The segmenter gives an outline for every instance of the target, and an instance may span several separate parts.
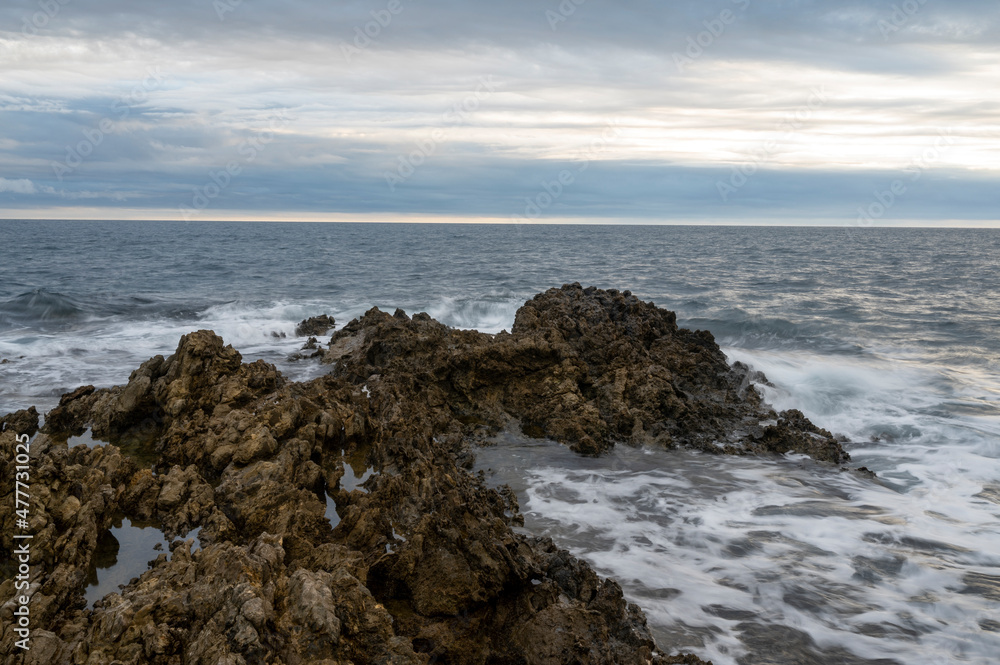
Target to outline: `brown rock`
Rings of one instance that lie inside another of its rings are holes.
[[[511,333],[492,336],[476,332],[452,330],[426,317],[391,317],[375,308],[334,335],[324,362],[336,362],[335,374],[355,384],[391,384],[384,392],[441,410],[441,417],[463,423],[466,432],[492,432],[515,420],[528,435],[556,439],[585,454],[599,454],[619,442],[670,447],[683,444],[710,452],[750,453],[801,452],[825,461],[840,462],[849,457],[830,433],[816,427],[799,412],[786,412],[773,430],[759,434],[761,421],[779,420],[750,381],[767,382],[742,364],[730,366],[709,332],[678,329],[675,315],[625,293],[582,288],[576,283],[538,295],[519,310]]]
[[[330,329],[335,328],[335,319],[331,316],[324,314],[323,315],[312,317],[304,320],[298,324],[295,331],[295,335],[299,337],[306,337],[313,336],[320,337],[326,335]]]
[[[10,431],[18,435],[24,435],[33,436],[38,430],[39,415],[35,407],[33,406],[26,410],[22,410],[0,417],[0,432]]]
[[[547,540],[514,532],[521,519],[513,492],[491,490],[467,471],[471,442],[515,422],[533,435],[553,437],[584,453],[597,454],[620,442],[694,446],[711,452],[772,453],[794,450],[833,460],[843,457],[839,444],[795,410],[777,414],[764,405],[747,367],[729,366],[709,333],[678,329],[674,315],[623,293],[568,286],[537,296],[519,311],[511,335],[450,330],[426,316],[372,311],[334,335],[325,359],[338,362],[334,374],[306,383],[288,383],[267,363],[243,364],[241,355],[208,330],[184,335],[172,357],[155,357],[133,372],[126,386],[73,391],[48,416],[33,459],[39,571],[32,612],[44,634],[44,658],[59,663],[420,663],[699,663],[691,656],[664,657],[651,638],[641,610],[625,601],[620,588]],[[200,526],[200,549],[192,552],[193,540],[177,541],[124,589],[85,609],[82,591],[100,536],[120,518],[158,522],[167,536],[181,536]],[[66,448],[59,438],[87,427],[108,446]],[[14,434],[0,432],[0,473],[8,477]],[[11,580],[0,584],[0,605],[14,593]],[[0,648],[10,655],[12,633],[3,632]],[[12,530],[12,515],[0,515],[0,529]],[[346,468],[366,482],[350,487]],[[336,526],[326,519],[336,504]]]

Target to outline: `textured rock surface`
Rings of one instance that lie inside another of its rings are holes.
[[[335,319],[331,316],[324,314],[306,319],[298,324],[295,331],[296,336],[303,337],[317,336],[318,337],[326,335],[328,331],[334,328],[335,324]]]
[[[170,358],[155,357],[133,372],[127,385],[98,390],[87,386],[64,396],[32,443],[33,529],[36,543],[32,609],[35,649],[9,662],[82,663],[571,663],[699,663],[693,656],[666,657],[656,649],[639,608],[624,601],[620,588],[547,540],[514,532],[521,519],[512,491],[490,489],[468,471],[476,440],[509,425],[562,441],[592,455],[615,444],[690,445],[718,452],[804,451],[837,462],[844,456],[837,443],[797,412],[773,413],[763,404],[745,367],[730,368],[708,334],[678,330],[673,316],[625,293],[585,290],[574,285],[540,295],[520,310],[512,333],[493,336],[445,328],[425,315],[386,314],[373,310],[335,335],[325,357],[336,364],[331,375],[306,383],[289,383],[263,361],[245,365],[237,352],[208,330],[186,335]],[[174,543],[139,578],[87,609],[83,593],[100,537],[120,518],[158,522]],[[0,588],[1,650],[13,655],[12,581],[6,573]],[[10,478],[15,425],[30,426],[31,414],[3,418],[1,473]],[[67,448],[66,439],[87,429],[107,446]],[[183,537],[200,526],[200,550]],[[3,511],[0,528],[13,532],[13,515]]]
[[[17,434],[27,434],[32,437],[38,430],[39,415],[35,407],[31,406],[29,409],[18,411],[0,418],[0,432],[11,431]]]
[[[599,453],[618,443],[696,447],[709,452],[744,453],[802,452],[823,461],[840,462],[849,458],[830,433],[814,426],[798,410],[776,413],[764,404],[753,383],[767,380],[739,363],[731,367],[709,332],[678,329],[675,315],[624,292],[583,289],[576,283],[538,295],[519,309],[511,334],[490,335],[450,329],[419,313],[411,319],[398,311],[392,316],[374,309],[335,334],[324,360],[336,363],[336,374],[354,383],[387,384],[399,399],[415,400],[475,428],[490,432],[516,420],[526,434],[553,438],[587,454]]]

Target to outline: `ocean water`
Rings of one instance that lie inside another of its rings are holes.
[[[776,408],[798,407],[818,424],[848,438],[853,461],[878,473],[875,481],[800,457],[743,459],[625,448],[599,459],[582,459],[550,442],[529,441],[507,432],[478,458],[493,483],[510,483],[519,494],[529,532],[546,534],[622,584],[628,596],[644,608],[662,643],[681,645],[720,664],[779,663],[1000,663],[1000,270],[1000,230],[473,225],[0,222],[0,359],[0,413],[32,405],[48,410],[67,391],[81,384],[114,385],[151,355],[172,353],[182,333],[212,328],[250,359],[265,358],[293,378],[309,378],[326,370],[313,361],[288,360],[304,341],[293,336],[296,321],[327,312],[342,325],[372,307],[426,312],[450,325],[492,332],[510,328],[519,305],[542,290],[569,282],[624,289],[677,312],[680,325],[711,330],[728,356],[764,371],[776,386],[765,391]]]

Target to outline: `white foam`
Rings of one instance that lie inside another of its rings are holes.
[[[435,319],[446,325],[458,328],[495,334],[503,330],[511,330],[517,309],[526,301],[525,297],[506,291],[471,298],[443,297],[428,307],[427,313]]]
[[[275,364],[291,380],[307,380],[328,372],[330,368],[311,359],[290,362],[288,357],[300,350],[304,340],[294,335],[297,322],[320,313],[330,313],[338,322],[338,328],[368,311],[376,302],[315,301],[277,302],[262,305],[233,302],[211,307],[188,319],[162,318],[145,320],[95,319],[78,328],[62,331],[58,335],[12,331],[0,334],[0,356],[11,361],[0,366],[0,414],[34,405],[45,412],[54,406],[62,394],[82,385],[105,387],[126,383],[130,372],[154,355],[167,356],[174,352],[181,336],[199,329],[212,329],[242,354],[246,363],[261,359]],[[470,298],[442,297],[433,302],[397,303],[408,312],[426,311],[446,325],[495,333],[512,326],[515,312],[525,298],[509,292],[496,292]],[[377,303],[381,310],[392,312],[398,304]]]
[[[288,362],[288,357],[300,349],[304,340],[293,335],[298,322],[319,312],[336,312],[328,303],[274,304],[263,307],[249,307],[235,303],[210,308],[194,318],[183,320],[163,318],[144,321],[111,320],[55,335],[8,334],[0,337],[0,355],[13,360],[1,366],[0,411],[35,405],[46,410],[54,406],[61,394],[81,385],[91,384],[102,387],[126,383],[130,372],[154,355],[168,356],[174,352],[181,336],[199,329],[211,329],[242,353],[245,362],[261,359],[277,364],[292,379],[309,378],[330,368],[318,369],[318,363],[306,361]]]
[[[977,622],[1000,611],[1000,602],[964,592],[963,576],[971,572],[1000,574],[1000,534],[995,530],[997,506],[972,504],[967,493],[983,489],[975,481],[959,480],[951,487],[922,487],[907,494],[799,457],[780,461],[710,456],[682,451],[619,451],[617,456],[588,461],[561,450],[542,458],[540,467],[530,463],[538,454],[513,456],[500,447],[481,451],[480,465],[503,470],[494,478],[499,483],[520,476],[520,495],[529,530],[549,535],[624,585],[627,595],[645,609],[656,634],[664,642],[680,644],[719,665],[734,662],[747,648],[736,639],[741,621],[788,626],[808,633],[821,649],[842,648],[868,659],[888,658],[906,662],[948,662],[989,663],[1000,650],[1000,635],[982,632]],[[859,556],[878,562],[899,560],[898,571],[869,583],[858,577]],[[665,589],[678,589],[681,594],[662,599]],[[913,600],[929,594],[938,600],[932,603]],[[862,634],[874,630],[887,631],[883,637]]]

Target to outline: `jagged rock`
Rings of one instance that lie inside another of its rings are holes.
[[[135,464],[114,447],[90,449],[82,446],[71,449],[49,445],[43,433],[32,443],[31,504],[28,532],[33,534],[31,558],[33,569],[32,584],[30,590],[32,627],[53,633],[55,638],[46,635],[44,653],[66,653],[54,640],[65,642],[60,626],[71,624],[74,613],[81,606],[87,571],[94,554],[99,536],[114,522],[125,486],[135,471]],[[10,657],[20,651],[12,645],[16,639],[9,600],[25,592],[15,590],[15,579],[6,579],[0,585],[0,614],[4,627],[0,642],[0,649]],[[0,474],[11,479],[15,438],[13,432],[5,432],[0,435]],[[11,511],[1,511],[0,527],[15,534],[15,514]],[[10,538],[0,541],[0,557],[8,561],[12,554]],[[14,505],[13,482],[4,487],[6,505]],[[48,662],[68,662],[62,656]]]
[[[324,314],[323,315],[312,317],[304,320],[298,324],[295,331],[295,335],[299,337],[306,337],[313,336],[320,337],[326,335],[329,331],[335,327],[335,319],[331,316]]]
[[[289,360],[293,361],[316,358],[322,358],[324,355],[324,349],[321,348],[316,337],[309,337],[307,341],[300,350],[303,351],[312,351],[312,353],[295,353],[289,356]]]
[[[573,284],[538,295],[518,310],[511,334],[494,335],[449,329],[425,316],[398,317],[373,309],[334,335],[324,362],[336,363],[335,374],[353,383],[379,386],[394,399],[418,402],[443,412],[441,416],[492,432],[516,420],[525,434],[550,437],[586,454],[599,454],[617,443],[696,447],[706,451],[739,454],[801,452],[825,461],[840,462],[849,457],[829,432],[817,428],[797,410],[777,414],[765,404],[751,380],[767,383],[763,375],[752,375],[744,364],[729,365],[710,332],[678,329],[675,315],[640,300],[628,292],[604,291]]]
[[[55,431],[69,433],[80,433],[84,428],[78,423],[89,411],[92,401],[91,397],[95,391],[95,386],[83,386],[62,396],[57,407],[46,414],[43,430],[47,432]]]
[[[131,374],[127,385],[98,390],[88,386],[63,397],[32,444],[37,573],[32,615],[46,662],[63,663],[434,663],[618,664],[699,663],[691,656],[666,657],[656,648],[640,609],[626,602],[619,587],[549,541],[513,531],[523,521],[511,490],[493,490],[466,470],[474,441],[516,421],[527,433],[554,438],[592,455],[620,442],[695,446],[716,452],[809,452],[824,460],[843,457],[833,438],[793,410],[777,415],[763,403],[747,368],[728,365],[709,333],[678,330],[674,316],[628,294],[570,286],[537,296],[520,310],[511,333],[494,336],[448,329],[424,314],[370,312],[334,335],[325,358],[338,363],[333,374],[305,383],[289,383],[266,362],[243,363],[240,354],[208,330],[183,336],[173,356],[152,358]],[[159,522],[169,539],[199,527],[201,548],[191,553],[192,541],[174,541],[141,576],[87,610],[83,588],[100,537],[120,518]],[[10,607],[4,604],[0,646],[13,663],[29,662],[13,648]],[[87,428],[108,446],[66,448],[66,436]],[[0,432],[0,473],[9,478],[15,433]],[[345,484],[346,466],[366,481],[357,488]],[[13,596],[13,580],[0,583],[0,605]],[[13,516],[0,514],[0,527],[11,533]],[[326,518],[335,503],[336,526]],[[4,540],[0,556],[11,554]]]
[[[32,437],[38,430],[39,415],[34,405],[26,410],[22,410],[0,417],[0,432],[9,431],[13,432],[18,435],[26,434]]]

